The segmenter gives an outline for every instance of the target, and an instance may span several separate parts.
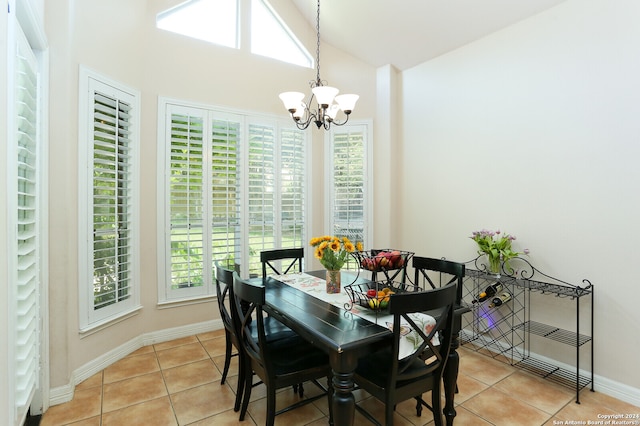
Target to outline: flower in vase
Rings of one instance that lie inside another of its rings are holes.
[[[354,252],[356,248],[352,242],[346,237],[326,236],[312,238],[310,241],[310,245],[315,248],[314,255],[327,270],[336,271],[340,270],[344,265],[350,253]]]
[[[509,260],[522,254],[528,254],[529,250],[525,249],[522,253],[514,251],[512,247],[512,242],[516,240],[516,237],[509,234],[502,234],[499,230],[495,231],[483,229],[482,231],[473,231],[471,238],[478,244],[478,255],[486,255],[489,262],[489,271],[495,273],[500,273],[501,261],[509,268]]]

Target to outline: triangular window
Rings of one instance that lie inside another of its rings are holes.
[[[238,48],[238,0],[190,0],[158,14],[156,21],[157,27],[163,29],[194,38],[229,47]]]
[[[251,33],[251,53],[269,57],[290,63],[311,68],[313,65],[313,59],[309,53],[297,39],[276,13],[266,0],[252,0]]]
[[[233,48],[239,48],[239,0],[190,0],[158,14],[156,24],[158,28],[181,34],[190,37]],[[266,0],[252,0],[251,13],[251,53],[269,57],[286,62],[311,68],[313,64],[313,58],[275,12]]]

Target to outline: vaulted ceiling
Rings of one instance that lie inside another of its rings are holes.
[[[407,69],[495,32],[559,4],[567,0],[321,0],[320,29],[322,40],[376,67],[390,64],[401,70]],[[316,22],[317,0],[291,0],[315,29]]]

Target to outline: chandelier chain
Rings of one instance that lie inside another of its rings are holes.
[[[317,35],[316,60],[317,76],[316,83],[319,87],[321,85],[320,74],[320,0],[318,0],[317,3],[316,25]]]

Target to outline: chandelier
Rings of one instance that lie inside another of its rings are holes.
[[[299,129],[304,130],[313,122],[319,129],[323,127],[328,131],[332,123],[339,126],[343,125],[347,122],[352,111],[359,96],[354,94],[348,94],[338,95],[339,89],[326,85],[326,81],[322,81],[320,77],[320,0],[317,1],[317,18],[316,22],[317,38],[316,61],[317,73],[316,80],[310,80],[311,94],[307,103],[304,103],[304,94],[300,92],[283,92],[279,96]],[[342,110],[345,116],[344,121],[340,122],[335,120],[340,110]],[[315,97],[317,105],[317,109],[311,109]]]

